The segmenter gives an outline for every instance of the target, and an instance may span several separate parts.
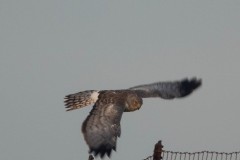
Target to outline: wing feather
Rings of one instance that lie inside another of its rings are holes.
[[[156,97],[160,97],[164,99],[170,99],[184,97],[190,94],[196,89],[201,86],[201,79],[193,78],[191,79],[184,79],[179,81],[165,82],[160,82],[149,84],[132,87],[130,89],[135,91],[138,95],[139,96],[143,98]]]
[[[114,101],[114,98],[111,98],[111,101],[106,100],[105,101],[103,96],[93,107],[89,115],[83,123],[82,127],[82,131],[84,136],[84,138],[89,147],[89,153],[93,153],[95,156],[100,155],[101,159],[102,158],[107,154],[109,158],[110,157],[112,150],[116,150],[117,137],[120,137],[121,130],[120,125],[120,121],[125,107],[124,106],[121,100],[118,100]],[[105,103],[108,101],[110,103]],[[108,97],[107,95],[106,98]]]

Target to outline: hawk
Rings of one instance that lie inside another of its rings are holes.
[[[165,99],[181,98],[187,96],[200,86],[201,86],[201,79],[194,78],[190,79],[186,78],[178,81],[171,81],[159,82],[150,84],[140,85],[128,89],[114,90],[88,90],[65,96],[65,105],[68,111],[78,109],[90,105],[94,105],[88,116],[82,125],[82,131],[85,140],[89,147],[89,153],[92,153],[96,156],[100,155],[101,159],[106,155],[110,157],[112,150],[116,150],[117,137],[120,137],[121,131],[120,123],[123,112],[131,112],[140,109],[143,103],[142,98],[159,97]]]

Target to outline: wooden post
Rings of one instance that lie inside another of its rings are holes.
[[[163,146],[161,141],[157,141],[159,142],[155,144],[155,146],[153,156],[153,160],[162,160],[162,155],[161,157],[162,154],[163,149],[162,151],[163,147]]]

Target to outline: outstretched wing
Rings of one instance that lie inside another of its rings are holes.
[[[200,86],[201,86],[201,79],[193,78],[191,79],[184,79],[179,81],[167,82],[160,82],[149,84],[132,87],[130,89],[135,91],[137,94],[139,96],[143,98],[154,97],[160,97],[166,99],[178,98],[187,96]]]
[[[98,98],[99,92],[95,90],[88,90],[86,91],[80,92],[73,94],[67,95],[65,98],[65,105],[67,109],[66,111],[69,111],[84,107],[95,103],[96,102]]]
[[[119,97],[113,97],[107,93],[97,101],[86,120],[83,123],[82,127],[82,131],[84,135],[85,140],[89,147],[89,153],[93,153],[96,157],[99,154],[102,159],[106,154],[110,157],[112,150],[116,150],[117,137],[120,137],[121,130],[120,127],[120,121],[125,107],[124,106],[124,102],[118,98],[121,98]]]

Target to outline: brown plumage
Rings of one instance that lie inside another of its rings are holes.
[[[106,155],[110,157],[112,149],[116,151],[117,137],[120,137],[121,132],[120,123],[123,112],[129,112],[137,110],[142,106],[142,98],[156,97],[160,97],[166,99],[180,98],[188,95],[202,84],[200,79],[192,78],[194,79],[184,79],[180,81],[168,82],[160,82],[144,85],[142,85],[123,90],[105,90],[99,91],[93,90],[89,90],[68,95],[65,98],[65,104],[68,111],[80,108],[94,103],[93,108],[90,113],[86,119],[83,123],[82,127],[82,131],[85,140],[89,147],[89,153],[93,153],[96,157],[98,154],[102,158]]]

